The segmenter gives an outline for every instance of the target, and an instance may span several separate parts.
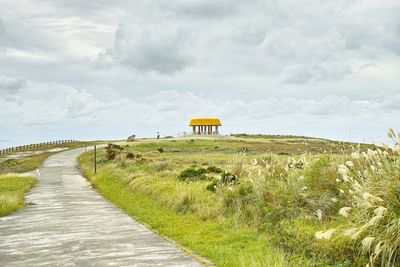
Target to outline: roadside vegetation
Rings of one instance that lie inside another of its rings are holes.
[[[25,206],[25,200],[24,195],[33,187],[36,182],[36,177],[18,176],[0,176],[0,217],[5,216],[17,211]]]
[[[47,145],[44,147],[27,149],[23,151],[15,152],[5,155],[1,155],[0,160],[0,174],[13,173],[22,173],[31,171],[41,167],[44,161],[50,156],[58,152],[57,149],[69,149],[92,145],[99,142],[75,142],[73,143],[57,144]]]
[[[3,161],[0,161],[0,174],[11,173],[22,173],[31,171],[36,169],[40,167],[43,163],[45,159],[46,159],[54,153],[50,152],[45,152],[43,153],[29,156],[17,159],[10,158]]]
[[[399,266],[399,257],[400,175],[400,147],[391,148],[337,142],[321,139],[295,137],[241,136],[235,138],[223,139],[175,139],[133,142],[125,146],[113,145],[99,151],[97,174],[93,174],[93,156],[91,151],[80,157],[82,172],[104,196],[132,216],[148,225],[160,233],[177,241],[220,266],[367,266]],[[400,137],[392,131],[388,134],[398,145]]]

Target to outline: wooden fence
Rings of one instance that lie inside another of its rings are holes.
[[[18,152],[23,151],[30,150],[38,148],[44,148],[51,145],[65,144],[68,143],[80,142],[82,141],[74,140],[60,140],[56,141],[53,141],[41,143],[25,145],[13,147],[2,149],[0,149],[0,155],[4,155],[9,154],[14,152]]]

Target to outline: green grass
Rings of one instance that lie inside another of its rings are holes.
[[[49,152],[45,152],[40,154],[27,157],[18,159],[8,159],[0,162],[0,174],[11,173],[22,173],[34,170],[40,167],[46,159],[50,156],[54,154],[54,153]]]
[[[36,177],[11,176],[0,176],[0,217],[5,216],[17,211],[25,206],[25,202],[24,195],[35,185],[36,181]]]
[[[229,227],[229,222],[224,221],[204,220],[193,214],[178,214],[166,207],[161,206],[158,202],[139,192],[130,189],[124,184],[116,178],[106,175],[102,175],[97,177],[91,176],[97,189],[108,199],[127,213],[140,221],[145,223],[162,235],[169,237],[190,248],[205,257],[211,260],[220,266],[240,266],[242,262],[252,261],[255,265],[251,266],[287,266],[283,251],[278,250],[270,246],[269,242],[265,235],[259,234],[255,229],[245,228],[236,229]],[[259,254],[254,254],[255,249]]]
[[[242,136],[224,139],[179,139],[139,142],[130,143],[138,151],[143,152],[156,151],[161,148],[166,152],[183,154],[182,153],[194,154],[192,153],[211,154],[221,153],[224,154],[232,154],[242,152],[253,155],[267,154],[267,153],[279,155],[301,155],[305,153],[318,154],[323,154],[327,153],[334,154],[343,154],[343,152],[351,152],[358,144],[344,142],[332,141],[324,139],[294,137],[277,137],[269,138],[269,136],[253,136],[241,137]],[[363,144],[360,146],[363,151],[376,146]]]
[[[107,160],[103,149],[98,150],[98,173],[94,175],[92,151],[80,156],[81,167],[85,175],[104,196],[133,217],[147,224],[156,231],[177,241],[220,266],[349,266],[356,262],[354,248],[342,242],[338,248],[333,249],[324,242],[316,241],[314,235],[319,230],[337,226],[336,216],[339,204],[343,204],[346,200],[341,200],[336,204],[329,203],[330,199],[340,197],[334,180],[338,177],[336,164],[345,160],[349,152],[357,148],[357,144],[345,144],[317,139],[306,139],[298,138],[287,140],[280,138],[263,138],[199,139],[188,139],[149,140],[132,142],[113,160]],[[189,170],[220,168],[239,178],[238,183],[222,183],[218,178],[221,173],[208,173],[200,179],[179,179]],[[140,154],[143,159],[139,160],[127,158],[128,153]],[[316,219],[315,212],[320,209],[324,215],[322,222]],[[218,185],[214,193],[206,188],[212,182]],[[305,165],[299,163],[301,153],[308,160]],[[288,159],[296,162],[289,168]],[[361,146],[362,151],[372,146]],[[306,176],[304,180],[297,179],[302,175]],[[252,163],[255,159],[259,160],[257,164]]]

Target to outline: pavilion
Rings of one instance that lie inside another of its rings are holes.
[[[191,120],[189,126],[192,126],[194,135],[215,135],[219,134],[219,130],[218,127],[222,125],[220,119],[214,118],[196,118]]]

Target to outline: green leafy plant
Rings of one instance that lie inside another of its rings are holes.
[[[178,177],[180,180],[185,181],[191,181],[206,180],[208,179],[206,175],[207,171],[205,168],[197,168],[191,167],[182,171]]]

